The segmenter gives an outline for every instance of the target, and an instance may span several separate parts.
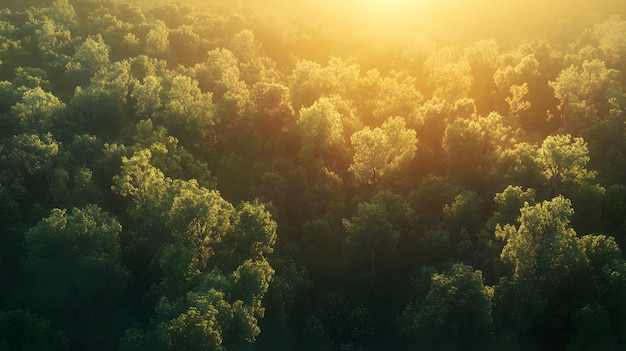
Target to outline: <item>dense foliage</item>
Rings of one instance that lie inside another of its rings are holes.
[[[620,248],[626,245],[626,27],[621,2],[609,1],[574,21],[564,20],[512,36],[468,31],[459,36],[404,34],[401,41],[371,37],[371,51],[352,25],[328,26],[332,17],[314,21],[317,11],[307,16],[246,1],[228,1],[14,0],[0,10],[0,350],[207,350],[622,349],[626,343],[626,261]]]

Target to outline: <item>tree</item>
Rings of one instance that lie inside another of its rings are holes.
[[[424,65],[429,77],[429,82],[434,91],[433,96],[440,98],[446,101],[452,102],[466,97],[472,86],[471,66],[465,58],[460,58],[453,48],[447,46],[435,52],[425,61]]]
[[[512,146],[505,148],[498,153],[494,166],[491,171],[490,178],[494,180],[489,183],[497,183],[499,189],[505,186],[512,185],[518,185],[526,188],[530,188],[539,190],[544,186],[545,178],[543,173],[544,169],[538,158],[538,146],[524,142],[519,142]]]
[[[461,263],[457,263],[444,273],[436,273],[432,275],[430,287],[424,301],[410,304],[404,311],[403,318],[407,323],[406,332],[412,344],[418,349],[424,348],[440,350],[457,349],[485,349],[490,342],[489,336],[492,329],[492,319],[491,315],[493,292],[493,288],[484,284],[481,271]]]
[[[48,78],[47,72],[43,70],[38,68],[26,67],[18,67],[15,71],[15,77],[12,82],[17,89],[16,93],[20,93],[24,94],[24,91],[28,89],[34,89],[38,87],[42,88],[45,91],[51,91],[51,84]]]
[[[301,60],[296,63],[296,66],[288,78],[290,91],[293,97],[293,105],[296,110],[305,106],[310,106],[321,97],[330,95],[336,91],[338,83],[332,72],[323,68],[320,64],[305,60]]]
[[[74,80],[77,84],[82,86],[87,84],[93,75],[110,64],[109,56],[110,48],[109,46],[105,44],[101,35],[87,37],[82,44],[77,49],[71,61],[66,65],[67,73],[71,76],[75,77]]]
[[[114,184],[111,189],[118,194],[125,197],[129,197],[132,202],[130,209],[130,213],[140,218],[147,213],[153,212],[161,206],[163,197],[172,180],[164,177],[161,171],[150,164],[151,152],[147,149],[136,152],[131,158],[123,157],[121,173],[113,178]]]
[[[204,92],[211,92],[214,100],[219,105],[218,112],[223,116],[227,116],[230,118],[224,118],[221,122],[230,127],[236,126],[239,118],[243,117],[248,110],[250,103],[250,92],[245,82],[241,80],[238,60],[230,50],[223,48],[218,48],[208,52],[208,56],[205,62],[194,67],[195,76],[199,83],[200,89]]]
[[[152,57],[159,58],[165,58],[168,49],[170,44],[168,38],[169,32],[167,27],[164,22],[158,20],[154,20],[150,25],[150,29],[146,36],[146,53]]]
[[[442,152],[449,175],[466,183],[473,183],[481,170],[481,163],[484,162],[485,150],[485,145],[482,128],[478,121],[462,118],[458,118],[447,126],[442,143]]]
[[[375,107],[372,113],[374,118],[373,122],[377,125],[384,121],[391,116],[402,116],[410,121],[417,111],[423,99],[423,95],[416,89],[416,79],[409,75],[407,71],[393,72],[393,76],[380,79],[375,90],[378,94],[374,97]],[[368,120],[364,118],[364,122],[368,122]]]
[[[183,24],[169,30],[168,35],[169,46],[168,59],[168,63],[171,65],[175,65],[179,64],[187,67],[191,67],[205,59],[209,50],[208,40],[201,38],[199,34],[194,31],[195,27],[187,23],[187,19]]]
[[[216,123],[214,113],[214,108],[211,94],[202,92],[198,85],[198,81],[188,76],[174,73],[167,81],[160,84],[168,87],[163,90],[160,100],[162,108],[157,115],[157,121],[161,121],[170,132],[181,140],[189,139],[193,147],[200,149],[205,149],[214,142],[215,134],[214,127]],[[157,82],[149,82],[151,91],[146,91],[148,102],[159,102],[157,93],[160,89]],[[149,105],[152,109],[158,106]]]
[[[266,258],[275,248],[277,225],[263,204],[258,202],[242,204],[236,209],[215,191],[200,187],[196,181],[169,178],[151,164],[151,151],[139,150],[132,158],[123,158],[121,174],[114,178],[114,191],[130,199],[130,212],[142,236],[150,235],[149,240],[160,239],[150,249],[146,261],[156,263],[160,269],[148,296],[156,297],[151,327],[144,331],[133,329],[128,331],[122,342],[124,348],[131,349],[145,345],[158,345],[167,350],[209,347],[218,350],[227,349],[248,350],[260,331],[257,320],[264,315],[263,299],[274,273]]]
[[[131,66],[129,61],[119,61],[111,64],[107,64],[96,72],[91,79],[89,84],[86,82],[77,87],[69,104],[71,109],[77,112],[77,119],[83,122],[79,129],[81,133],[85,131],[101,136],[110,138],[129,122],[130,118],[126,114],[126,106],[132,82],[131,75]]]
[[[351,136],[351,141],[355,151],[353,161],[348,170],[354,174],[358,183],[375,184],[380,180],[392,174],[400,169],[413,159],[416,149],[416,131],[405,128],[405,120],[401,117],[391,117],[379,128],[371,129],[367,127]]]
[[[272,218],[265,205],[257,201],[253,202],[245,202],[240,205],[233,219],[232,227],[233,231],[232,236],[234,239],[232,257],[240,261],[246,259],[261,260],[274,251],[274,246],[277,239],[277,224]]]
[[[232,322],[233,314],[232,307],[225,299],[225,294],[211,287],[203,292],[188,292],[183,299],[175,299],[171,300],[165,297],[160,300],[157,306],[157,317],[152,330],[142,331],[135,329],[129,329],[121,342],[123,350],[146,350],[156,346],[159,350],[196,350],[200,349],[221,350],[227,350],[224,344],[223,329],[228,328],[228,322]]]
[[[528,92],[528,85],[525,81],[522,85],[511,85],[510,90],[511,96],[506,98],[506,101],[509,106],[509,115],[514,121],[519,121],[521,113],[527,110],[531,107],[531,102],[523,99]]]
[[[304,138],[303,142],[305,150],[311,150],[308,152],[313,152],[321,157],[334,146],[341,143],[343,139],[343,133],[342,116],[336,109],[332,102],[327,97],[320,97],[311,107],[301,109],[299,114],[298,123]]]
[[[191,180],[186,182],[175,182],[172,186],[178,187],[177,192],[172,199],[167,214],[167,227],[172,230],[174,236],[191,244],[195,247],[200,270],[204,271],[209,268],[208,264],[214,253],[214,247],[217,243],[221,242],[231,229],[231,217],[234,211],[233,206],[221,197],[217,191],[208,189],[198,186],[197,181]]]
[[[595,235],[583,235],[579,240],[583,251],[587,257],[594,274],[600,274],[603,269],[614,261],[620,261],[622,258],[622,252],[613,237],[601,234]]]
[[[108,349],[116,343],[116,333],[122,332],[119,327],[111,328],[115,323],[121,322],[119,312],[129,275],[119,260],[120,249],[119,236],[122,227],[115,218],[94,205],[90,205],[82,209],[75,208],[70,211],[58,209],[53,209],[48,216],[25,234],[25,245],[26,258],[24,262],[24,269],[33,309],[67,331],[71,348]]]
[[[226,47],[231,50],[238,62],[242,80],[251,85],[260,81],[270,81],[275,73],[274,69],[274,63],[262,55],[261,48],[261,43],[255,38],[255,34],[250,29],[245,29],[233,36],[230,40],[226,42]]]
[[[457,118],[446,127],[441,146],[442,155],[447,171],[465,183],[476,184],[481,175],[488,173],[496,159],[498,152],[502,149],[510,146],[515,142],[513,130],[503,123],[503,117],[494,111],[485,117],[472,114],[465,118]]]
[[[41,136],[33,134],[25,134],[15,135],[11,142],[13,149],[8,156],[9,165],[19,172],[31,175],[43,175],[45,183],[35,182],[35,185],[45,184],[44,187],[48,192],[52,199],[52,203],[55,207],[60,205],[61,195],[60,190],[64,190],[66,181],[68,180],[68,174],[65,168],[66,163],[69,156],[61,147],[60,143],[53,139],[52,134],[48,133]],[[16,179],[17,184],[22,183],[25,179]],[[11,176],[15,177],[16,173]]]
[[[41,318],[36,314],[19,308],[14,310],[0,311],[0,348],[4,350],[20,350],[29,351],[40,350],[44,351],[51,350],[67,350],[67,341],[62,334],[51,329],[49,321]]]
[[[442,177],[430,174],[422,178],[417,189],[409,194],[408,200],[417,215],[424,217],[432,217],[433,221],[441,218],[444,206],[454,201],[457,195],[463,192],[463,188],[456,179],[446,177]]]
[[[613,327],[610,322],[609,313],[601,306],[597,304],[587,305],[580,310],[574,317],[574,331],[569,340],[568,349],[575,350],[585,350],[592,347],[596,349],[602,349],[609,350],[614,349],[618,342],[612,331]]]
[[[585,168],[589,158],[589,153],[586,142],[581,138],[573,138],[568,134],[566,135],[559,135],[549,136],[545,139],[538,151],[538,161],[542,165],[544,174],[548,182],[549,190],[549,196],[553,197],[557,195],[563,185],[579,184],[593,177],[593,173],[589,171]]]
[[[233,273],[234,282],[233,287],[233,300],[242,301],[246,308],[250,310],[255,317],[260,318],[264,316],[265,310],[262,305],[262,300],[268,289],[275,272],[266,259],[249,260],[243,262]]]
[[[76,14],[75,10],[71,4],[66,0],[53,0],[52,5],[45,9],[46,15],[48,16],[56,22],[65,24],[69,26],[76,24]]]
[[[21,101],[15,104],[12,108],[12,113],[20,119],[25,130],[31,130],[35,131],[37,135],[42,136],[46,133],[51,132],[53,127],[55,118],[65,106],[57,97],[37,86],[24,92]]]
[[[441,154],[442,143],[447,126],[458,118],[463,118],[472,119],[477,113],[477,108],[473,99],[468,98],[464,98],[451,102],[438,97],[434,97],[420,106],[417,112],[415,124],[417,133],[419,136],[419,141],[429,147],[435,159]]]
[[[211,350],[224,350],[222,338],[217,317],[220,312],[213,304],[220,301],[206,301],[204,296],[196,296],[196,300],[190,303],[188,309],[175,318],[161,325],[161,330],[166,350],[197,350],[203,348],[207,348]]]
[[[548,82],[554,90],[555,97],[561,102],[558,107],[561,111],[561,122],[564,130],[575,135],[580,135],[595,124],[610,115],[611,99],[618,99],[622,93],[622,88],[617,77],[618,71],[606,67],[604,62],[600,60],[584,61],[580,67],[573,65],[561,72],[555,81]]]
[[[230,283],[226,282],[226,291],[221,291],[216,287],[211,285],[202,287],[204,291],[192,291],[187,294],[184,299],[176,300],[162,299],[157,306],[158,315],[156,319],[160,321],[152,331],[142,337],[141,332],[131,329],[122,342],[124,346],[139,340],[140,345],[154,343],[164,350],[196,350],[208,348],[212,350],[251,350],[254,342],[260,331],[257,324],[257,310],[240,300],[229,301]],[[237,287],[245,278],[248,287],[253,288],[252,280],[259,283],[267,289],[267,276],[260,280],[256,280],[259,266],[253,271],[236,273]],[[273,274],[273,270],[263,272],[269,274],[269,279]],[[264,290],[257,297],[262,298]],[[214,276],[214,278],[223,279],[220,277]]]
[[[201,186],[211,189],[215,187],[215,179],[211,176],[211,172],[207,168],[207,164],[199,160],[189,151],[179,144],[178,138],[168,135],[168,131],[162,126],[155,126],[149,118],[148,120],[139,121],[136,126],[136,135],[132,138],[135,144],[128,150],[139,151],[145,149],[151,150],[151,163],[168,177],[182,179],[187,178],[197,180]]]
[[[493,93],[497,88],[493,79],[494,74],[497,68],[499,57],[499,49],[498,42],[493,39],[480,39],[463,50],[463,60],[468,62],[471,68],[472,84],[468,95],[475,100],[479,111],[485,113],[492,110],[494,105],[497,101]]]
[[[131,95],[136,101],[135,109],[136,113],[147,118],[152,118],[156,111],[162,108],[161,93],[162,89],[161,78],[153,75],[149,75],[143,78],[143,82],[139,82],[134,87]]]
[[[265,139],[278,136],[289,130],[294,121],[295,113],[291,103],[291,94],[289,90],[286,86],[276,83],[257,82],[252,89],[252,98],[254,102],[255,112],[254,127],[261,132],[261,136]]]
[[[516,223],[519,217],[519,210],[524,207],[525,204],[534,205],[535,203],[535,192],[533,189],[529,188],[524,191],[521,186],[515,186],[509,185],[501,192],[495,194],[494,201],[496,205],[496,210],[490,222],[495,224],[504,225],[508,224],[512,225]],[[489,229],[494,229],[493,227]]]
[[[466,260],[471,252],[478,243],[478,233],[483,220],[480,213],[482,201],[474,191],[466,191],[457,195],[452,202],[445,205],[443,209],[443,229],[451,234],[450,243],[456,247],[456,251],[460,257]]]
[[[539,68],[539,62],[533,53],[525,53],[520,50],[520,51],[503,55],[500,58],[500,64],[493,77],[497,87],[503,93],[511,91],[513,86],[522,86],[526,83],[525,80],[534,80],[540,75]]]
[[[501,253],[501,259],[512,263],[514,268],[513,276],[516,280],[524,282],[538,282],[557,285],[570,274],[586,265],[586,259],[573,229],[569,227],[569,218],[573,213],[570,201],[560,195],[550,200],[540,203],[533,206],[527,203],[520,209],[519,226],[509,225],[497,226],[496,235],[507,242]]]
[[[623,323],[624,310],[626,306],[623,302],[624,286],[624,262],[621,251],[613,237],[601,235],[584,235],[579,240],[583,250],[588,259],[591,270],[591,277],[594,295],[592,300],[573,315],[573,331],[569,339],[570,347],[575,350],[594,345],[600,345],[610,350],[624,341],[623,334],[624,330]]]
[[[348,234],[346,241],[347,248],[353,251],[357,255],[367,259],[369,255],[370,264],[372,269],[376,269],[376,264],[379,259],[381,254],[392,252],[396,248],[400,235],[399,223],[393,221],[392,216],[397,214],[388,210],[384,203],[380,202],[384,198],[378,197],[371,203],[360,203],[357,211],[357,215],[350,220],[344,219],[343,224]]]
[[[18,203],[15,199],[11,197],[10,189],[7,189],[3,178],[3,184],[0,188],[0,225],[3,229],[1,239],[3,244],[0,248],[0,261],[4,262],[0,271],[0,300],[4,300],[5,297],[10,295],[12,291],[16,288],[21,280],[21,261],[23,258],[23,242],[25,230]]]
[[[36,15],[32,24],[36,29],[31,37],[23,38],[27,45],[32,45],[30,55],[35,55],[31,66],[40,65],[51,71],[58,71],[68,61],[72,51],[73,39],[69,28],[77,23],[70,18],[58,18],[65,15],[57,16],[51,12],[45,15],[41,14]],[[23,66],[27,61],[18,63]],[[56,2],[57,4],[62,2]]]
[[[506,241],[500,256],[501,260],[511,265],[513,269],[512,280],[505,278],[501,279],[498,294],[497,314],[504,324],[512,323],[513,327],[521,338],[542,338],[551,339],[556,338],[564,332],[576,311],[583,306],[589,295],[589,284],[586,278],[589,274],[588,260],[574,230],[569,225],[569,218],[573,213],[570,200],[559,196],[535,205],[526,203],[520,211],[519,226],[510,225],[496,226],[496,236]]]
[[[606,61],[609,67],[618,67],[621,63],[621,58],[624,53],[625,47],[622,35],[625,29],[625,23],[624,19],[617,15],[611,15],[606,21],[594,25],[586,34],[591,38],[589,45],[593,47],[594,50],[590,53],[592,58],[598,58]]]

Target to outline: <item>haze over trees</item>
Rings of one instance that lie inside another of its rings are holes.
[[[515,4],[493,0],[393,1],[364,0],[301,2],[285,1],[5,0],[0,11],[0,350],[453,350],[516,349],[620,350],[626,345],[626,156],[626,4],[621,1],[532,1]]]

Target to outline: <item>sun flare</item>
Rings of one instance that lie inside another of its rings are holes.
[[[386,17],[413,14],[419,11],[423,11],[434,4],[434,1],[430,0],[359,0],[355,0],[351,1],[347,1],[352,9],[357,13],[359,12],[363,14]]]
[[[359,1],[364,7],[375,10],[384,11],[400,11],[412,8],[421,7],[431,2],[432,1],[426,0],[417,1],[405,0],[365,0],[363,1]]]

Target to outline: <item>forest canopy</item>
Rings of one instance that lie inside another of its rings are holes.
[[[626,4],[619,0],[528,2],[437,0],[348,0],[344,1],[228,0],[5,0],[0,11],[0,350],[474,350],[623,349],[626,342],[626,126]]]

